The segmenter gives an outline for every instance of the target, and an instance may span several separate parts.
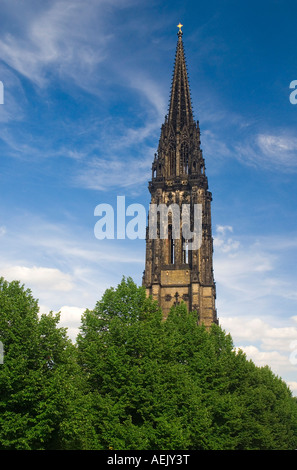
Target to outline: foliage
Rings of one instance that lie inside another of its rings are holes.
[[[82,404],[83,385],[80,381],[80,370],[77,364],[75,348],[67,338],[65,330],[57,327],[59,315],[50,314],[38,316],[39,309],[37,301],[33,298],[29,289],[25,290],[17,281],[9,283],[0,277],[0,339],[4,346],[4,362],[0,367],[0,449],[33,449],[74,448],[84,446],[83,438],[92,430],[84,430],[86,419],[82,412],[82,405],[87,406],[87,399]]]
[[[187,311],[186,306],[182,304],[172,309],[166,321],[162,321],[161,312],[152,300],[146,298],[144,289],[136,287],[131,279],[123,280],[117,289],[108,289],[93,311],[87,311],[82,319],[81,333],[77,341],[81,366],[87,375],[89,383],[96,399],[94,409],[97,435],[103,448],[130,449],[295,449],[297,441],[297,406],[286,384],[267,368],[258,368],[240,351],[236,353],[231,337],[214,324],[209,331],[198,325],[196,313]]]
[[[38,316],[38,304],[29,291],[15,281],[10,284],[0,278],[0,339],[5,347],[4,364],[0,365],[0,449],[115,449],[134,450],[257,449],[295,449],[297,442],[297,402],[284,382],[273,374],[268,367],[258,368],[240,351],[235,351],[232,338],[215,324],[209,330],[197,323],[197,313],[187,311],[184,303],[172,308],[166,321],[162,320],[162,313],[156,303],[146,296],[144,288],[136,286],[132,280],[123,278],[118,287],[108,289],[93,310],[87,310],[82,317],[81,326],[76,345],[71,344],[64,329],[58,327],[59,315],[50,314]]]

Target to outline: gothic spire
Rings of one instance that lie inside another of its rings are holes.
[[[213,243],[211,231],[211,204],[212,196],[209,192],[204,160],[200,146],[200,135],[199,124],[194,121],[182,38],[181,23],[179,27],[169,110],[169,114],[162,125],[158,148],[152,166],[152,179],[149,183],[152,207],[157,205],[159,213],[149,218],[146,235],[146,261],[143,281],[147,294],[157,301],[162,310],[165,319],[172,307],[183,301],[190,312],[196,310],[200,324],[204,323],[207,328],[217,321],[215,302],[216,293],[213,272]],[[201,234],[200,246],[193,247],[194,238],[197,234],[197,221],[200,228],[198,230]],[[153,218],[156,225],[156,237],[152,237],[150,229]],[[162,237],[162,230],[167,227],[167,237]],[[186,212],[189,218],[184,224],[183,216]],[[194,232],[183,229],[190,226],[194,228]],[[178,213],[181,217],[180,221],[174,216]],[[197,205],[202,212],[197,214]],[[161,217],[163,207],[165,218]]]
[[[183,34],[181,30],[182,25],[179,23],[178,39],[176,50],[175,62],[172,83],[169,110],[168,121],[173,127],[175,131],[181,131],[185,124],[188,126],[193,123],[193,116],[188,78],[182,36]]]

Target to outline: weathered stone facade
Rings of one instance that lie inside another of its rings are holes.
[[[183,234],[181,220],[179,238],[173,236],[172,210],[168,212],[168,230],[166,238],[160,237],[161,226],[157,224],[157,238],[151,238],[147,226],[146,247],[146,259],[143,283],[147,290],[147,294],[156,299],[161,307],[165,318],[173,304],[182,301],[186,303],[189,310],[196,310],[198,315],[199,323],[203,323],[208,327],[213,323],[217,323],[217,319],[215,303],[216,292],[213,271],[213,244],[211,224],[211,204],[212,196],[208,189],[208,182],[205,172],[205,163],[200,145],[200,135],[199,122],[194,122],[182,37],[181,29],[178,36],[169,110],[161,129],[161,134],[158,148],[152,167],[152,179],[149,183],[149,189],[151,196],[151,204],[164,204],[169,208],[178,207],[181,215],[185,203],[190,209],[190,221],[193,230],[194,210],[194,204],[199,204],[202,211],[202,236],[200,248],[188,251],[187,247],[190,240],[183,239]]]

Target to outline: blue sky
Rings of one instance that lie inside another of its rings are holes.
[[[210,188],[213,194],[212,215],[214,243],[214,270],[217,288],[217,307],[220,324],[233,338],[236,347],[241,347],[257,365],[269,365],[274,372],[286,380],[297,395],[296,359],[297,339],[297,223],[296,219],[297,135],[297,106],[290,102],[290,83],[297,78],[296,22],[297,6],[295,0],[222,1],[96,0],[2,0],[0,6],[0,78],[4,86],[4,104],[0,104],[0,150],[1,160],[0,183],[0,274],[9,280],[20,279],[38,297],[42,312],[61,310],[61,324],[68,327],[70,336],[74,338],[84,309],[93,307],[106,288],[117,285],[123,275],[130,276],[140,285],[144,266],[145,240],[97,240],[94,235],[94,208],[101,203],[116,205],[116,196],[125,196],[127,205],[131,203],[149,204],[148,183],[164,117],[167,112],[179,21],[183,24],[183,37],[195,118],[200,120],[202,146]]]

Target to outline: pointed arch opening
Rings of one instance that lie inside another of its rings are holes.
[[[172,230],[172,226],[170,223],[168,226],[168,256],[169,264],[174,264],[175,262],[175,240],[173,236]]]
[[[175,174],[175,151],[174,147],[170,147],[169,150],[169,176],[174,176]]]
[[[187,142],[183,142],[181,145],[180,158],[180,163],[181,173],[184,174],[188,174],[189,172],[189,147]]]
[[[189,264],[189,251],[188,240],[186,240],[183,236],[182,241],[182,260],[183,264]]]

